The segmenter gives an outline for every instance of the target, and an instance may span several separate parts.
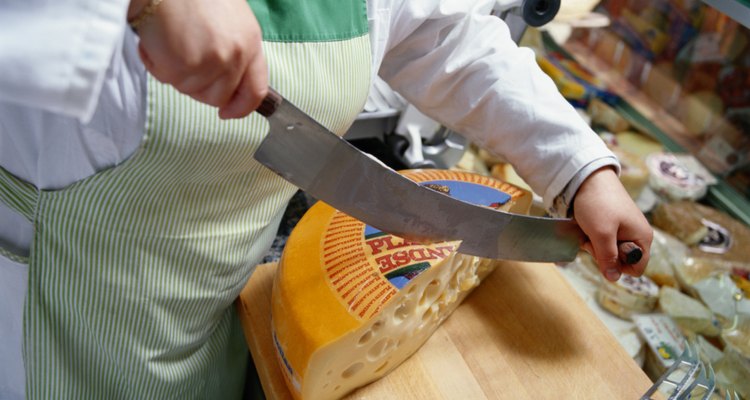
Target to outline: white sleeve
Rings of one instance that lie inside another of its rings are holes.
[[[535,192],[543,196],[545,207],[551,208],[555,199],[578,172],[595,160],[607,157],[618,168],[616,159],[599,138],[561,95],[552,81],[537,65],[533,51],[519,47],[512,41],[507,26],[499,18],[489,15],[494,1],[440,0],[405,1],[393,0],[390,5],[390,28],[378,73],[393,88],[424,113],[509,161]]]
[[[0,2],[0,101],[37,108],[78,118],[87,121],[93,113],[107,68],[116,49],[120,46],[126,26],[126,16],[129,0],[28,0]]]

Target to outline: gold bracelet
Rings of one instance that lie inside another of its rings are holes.
[[[129,24],[135,32],[155,11],[157,7],[163,0],[150,0],[150,2],[136,17],[129,21]]]

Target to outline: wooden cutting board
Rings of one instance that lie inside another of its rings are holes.
[[[553,264],[506,262],[492,273],[438,329],[422,348],[399,367],[383,378],[350,394],[349,399],[637,399],[652,385],[651,381],[586,305]],[[272,283],[276,264],[265,264],[258,267],[242,292],[237,304],[249,347],[256,365],[267,399],[291,399],[275,357],[270,328],[270,304]]]

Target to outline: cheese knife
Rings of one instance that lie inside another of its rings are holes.
[[[539,262],[568,262],[574,259],[585,236],[575,222],[569,219],[546,218],[509,213],[468,203],[419,185],[361,151],[314,120],[275,91],[269,87],[269,92],[257,111],[269,120],[270,131],[253,156],[256,160],[313,197],[379,230],[411,240],[430,242],[461,240],[458,252],[487,258]],[[631,264],[637,262],[633,256],[628,255]]]

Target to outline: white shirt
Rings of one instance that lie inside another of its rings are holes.
[[[552,81],[537,66],[533,51],[517,47],[503,22],[489,14],[495,1],[439,0],[367,0],[373,71],[424,113],[510,161],[532,188],[544,198],[545,206],[551,207],[555,198],[564,192],[573,194],[584,178],[597,167],[618,164],[612,153],[560,95]],[[42,189],[59,189],[127,159],[137,147],[144,132],[146,73],[136,54],[137,39],[125,24],[127,0],[24,1],[0,4],[0,166]],[[0,398],[23,398],[24,371],[21,356],[21,315],[26,286],[26,267],[0,257]],[[23,252],[31,244],[31,225],[0,203],[0,242]]]

